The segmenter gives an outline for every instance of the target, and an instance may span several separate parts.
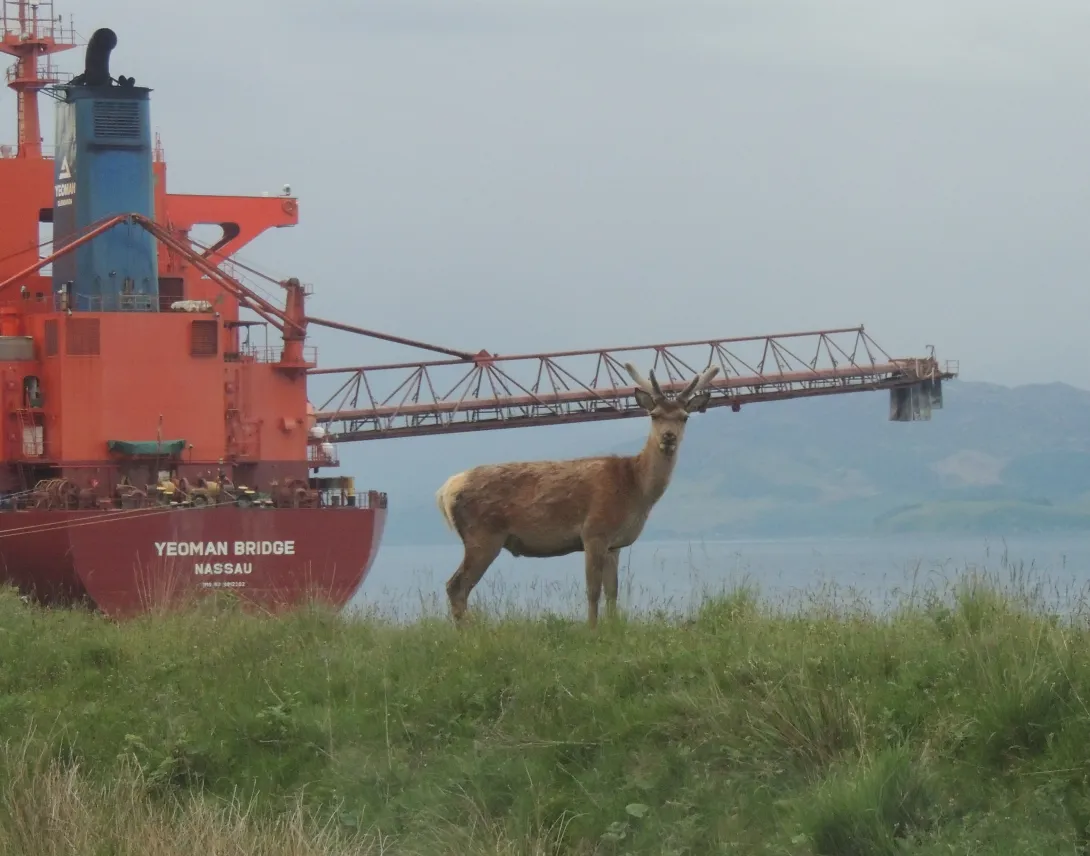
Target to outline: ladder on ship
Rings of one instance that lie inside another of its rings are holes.
[[[45,454],[44,443],[44,430],[39,418],[41,411],[21,407],[16,413],[20,429],[19,440],[20,444],[19,457],[24,460],[33,460],[43,458]]]
[[[42,478],[50,478],[55,466],[46,458],[43,423],[44,415],[40,409],[30,408],[19,408],[13,413],[18,423],[18,446],[10,451],[15,464],[22,491],[31,490]]]

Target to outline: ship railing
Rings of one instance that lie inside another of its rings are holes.
[[[318,443],[312,443],[307,446],[307,457],[309,466],[313,468],[327,466],[334,467],[339,465],[339,456],[334,444],[327,442],[322,442]]]
[[[387,508],[388,500],[388,495],[384,492],[371,490],[357,494],[357,505],[365,508],[382,509]]]
[[[28,83],[36,82],[41,85],[58,85],[70,82],[74,75],[70,72],[62,71],[47,57],[44,61],[39,60],[38,74],[37,78],[27,78],[21,75],[18,62],[9,66],[5,69],[5,79],[7,84],[11,85],[18,81]]]
[[[346,491],[330,488],[319,490],[323,497],[323,505],[335,507],[352,507],[362,509],[385,509],[389,500],[386,493],[373,490],[353,492],[350,499]]]
[[[239,351],[239,359],[268,364],[280,362],[284,351],[283,346],[271,345],[242,345]],[[303,350],[303,359],[310,363],[317,363],[317,347],[312,345],[304,345]]]
[[[0,144],[0,159],[5,158],[15,158],[18,154],[18,145],[13,143]],[[55,159],[56,147],[52,145],[48,145],[42,144],[41,148],[43,159]]]
[[[226,275],[238,281],[242,282],[242,276],[241,272],[235,264],[230,259],[217,259],[215,263],[217,268]]]
[[[53,0],[39,0],[31,5],[30,19],[24,24],[21,19],[20,10],[23,0],[4,0],[0,13],[0,25],[4,34],[27,40],[35,39],[50,40],[60,45],[77,45],[73,20],[65,22],[62,16],[55,14]]]
[[[207,315],[215,313],[215,307],[210,301],[188,301],[161,295],[66,295],[47,289],[30,291],[24,296],[16,292],[16,296],[0,301],[0,306],[17,306],[28,301],[49,301],[55,311],[64,311],[70,308],[74,311],[93,312],[127,311],[157,311],[174,314]]]
[[[232,259],[217,257],[215,261],[216,267],[225,274],[240,283],[269,297],[270,293],[266,284],[259,281],[244,268],[235,263]],[[300,285],[304,296],[313,296],[315,289],[313,283],[301,282]]]
[[[48,290],[48,285],[45,290],[29,291],[23,296],[16,292],[16,296],[0,301],[0,306],[16,306],[31,300],[39,302],[49,301],[55,311],[64,311],[70,308],[74,311],[99,312],[116,311],[153,311],[161,306],[159,298],[151,295],[116,295],[112,296],[90,295],[66,295]],[[169,304],[176,301],[172,299],[167,301],[164,311],[169,310]]]
[[[52,298],[54,308],[59,311],[70,308],[74,311],[90,312],[137,311],[156,311],[159,307],[158,295],[134,294],[92,295],[76,293],[67,295],[54,291]]]
[[[46,292],[40,289],[33,291],[28,291],[24,297],[17,292],[15,297],[8,298],[0,301],[0,306],[8,308],[24,307],[27,302],[32,302],[43,303],[46,299]]]
[[[346,491],[334,489],[324,489],[319,491],[322,507],[364,509],[385,509],[387,505],[387,494],[376,491],[369,491],[350,494]]]

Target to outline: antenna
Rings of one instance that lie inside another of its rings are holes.
[[[39,92],[48,86],[61,83],[71,77],[55,70],[50,55],[77,47],[71,22],[66,27],[60,15],[55,15],[52,0],[39,0],[33,3],[26,0],[0,0],[0,51],[14,57],[16,61],[5,73],[7,85],[17,93],[18,150],[15,157],[38,158],[43,157],[40,117],[37,96]]]

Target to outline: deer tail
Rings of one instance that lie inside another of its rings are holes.
[[[464,486],[466,478],[466,472],[455,474],[447,479],[436,493],[436,499],[437,505],[448,527],[454,532],[458,531],[453,517],[454,506]]]

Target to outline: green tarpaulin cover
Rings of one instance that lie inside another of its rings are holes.
[[[185,440],[180,440],[144,441],[110,440],[106,443],[110,452],[134,456],[163,456],[180,454],[185,447]]]

